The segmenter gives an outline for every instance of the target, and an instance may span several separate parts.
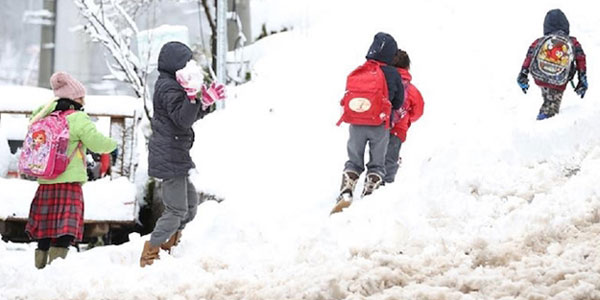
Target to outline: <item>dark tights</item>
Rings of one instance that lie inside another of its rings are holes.
[[[57,238],[45,238],[38,240],[38,249],[42,250],[43,251],[48,251],[51,245],[55,247],[68,248],[74,239],[74,236],[68,235],[64,235]]]

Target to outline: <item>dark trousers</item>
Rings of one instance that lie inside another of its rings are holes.
[[[396,135],[390,134],[388,146],[386,154],[385,167],[385,171],[386,169],[384,180],[386,183],[390,183],[394,182],[395,178],[399,168],[399,157],[400,157],[399,153],[401,148],[402,142]]]
[[[63,235],[57,238],[45,238],[38,240],[38,249],[44,251],[48,251],[51,246],[55,247],[68,248],[74,240],[74,236],[68,235]]]
[[[187,223],[193,220],[196,214],[199,198],[194,186],[187,176],[183,176],[162,180],[162,199],[165,209],[160,218],[159,218],[151,235],[150,242],[153,246],[159,246],[171,237],[177,230],[183,230]]]
[[[542,119],[549,118],[559,113],[560,108],[563,95],[564,91],[554,89],[545,87],[542,87],[542,96],[544,101],[539,111],[538,119]]]

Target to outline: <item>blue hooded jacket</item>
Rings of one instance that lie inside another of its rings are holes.
[[[565,35],[569,36],[569,26],[570,28],[569,22],[566,17],[564,13],[559,9],[555,9],[548,11],[545,17],[543,26],[544,32],[544,36],[559,31],[563,31]]]
[[[387,33],[379,32],[375,36],[373,41],[365,58],[385,63],[381,68],[385,76],[388,88],[388,95],[393,109],[399,109],[402,105],[404,101],[404,89],[401,78],[395,67],[391,66],[394,57],[398,49],[397,44],[393,37]]]

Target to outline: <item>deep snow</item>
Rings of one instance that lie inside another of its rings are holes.
[[[267,38],[247,49],[255,59],[253,82],[229,89],[226,109],[208,116],[195,125],[198,140],[191,152],[199,169],[191,176],[197,187],[227,198],[223,203],[207,202],[200,206],[196,220],[185,229],[182,242],[171,255],[161,252],[161,260],[143,270],[137,265],[144,238],[132,233],[130,243],[75,253],[38,272],[33,266],[33,244],[0,243],[0,299],[505,299],[600,299],[600,186],[600,112],[594,79],[600,66],[595,54],[600,50],[596,1],[572,1],[565,8],[562,1],[392,1],[288,1],[275,7],[286,7],[283,13],[296,15],[296,30]],[[330,217],[346,155],[347,126],[335,127],[340,111],[338,104],[347,74],[362,61],[375,32],[389,31],[412,58],[413,83],[422,91],[426,104],[424,117],[412,126],[402,150],[403,163],[395,183],[376,191],[370,198],[357,199],[350,209]],[[546,10],[561,7],[571,22],[571,34],[577,36],[587,54],[590,89],[584,100],[567,88],[560,115],[546,121],[534,121],[542,98],[535,85],[523,96],[515,80],[528,46],[541,32]]]

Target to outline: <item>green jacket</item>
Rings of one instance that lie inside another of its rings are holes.
[[[85,183],[87,180],[87,173],[85,157],[86,150],[89,148],[91,152],[102,153],[112,152],[117,146],[117,142],[99,132],[94,124],[86,113],[82,111],[76,111],[66,117],[69,129],[69,143],[67,152],[69,156],[76,148],[80,140],[82,144],[81,151],[77,151],[69,163],[65,171],[56,178],[51,180],[39,179],[37,180],[39,184],[50,184],[72,182],[78,182]],[[48,115],[55,109],[57,102],[55,101],[47,110],[44,116]],[[31,114],[34,116],[44,108],[42,105]]]

